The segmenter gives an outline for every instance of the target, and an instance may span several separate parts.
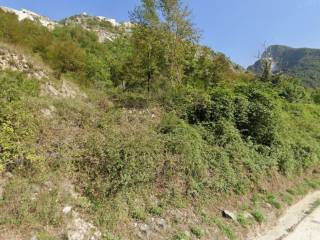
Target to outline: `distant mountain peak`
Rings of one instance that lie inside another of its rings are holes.
[[[262,54],[260,59],[256,61],[253,65],[248,67],[248,70],[253,72],[258,73],[262,71],[262,63],[261,59],[266,58],[270,59],[272,63],[272,68],[273,72],[280,72],[299,78],[305,86],[314,87],[320,87],[320,49],[304,48],[295,48],[287,46],[281,45],[270,45]]]

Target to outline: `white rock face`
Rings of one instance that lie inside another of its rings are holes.
[[[3,11],[16,14],[18,16],[18,20],[21,21],[27,19],[33,21],[38,21],[44,26],[50,29],[52,29],[58,24],[55,22],[50,20],[48,17],[42,16],[36,13],[29,10],[24,9],[18,10],[6,7],[0,7]]]
[[[63,80],[59,86],[54,84],[50,82],[49,81],[42,85],[41,86],[40,96],[48,96],[60,98],[69,98],[73,99],[77,97],[83,98],[87,98],[87,95],[83,92],[81,91],[77,85],[65,80]]]
[[[68,240],[97,240],[101,239],[101,232],[92,224],[86,221],[80,217],[78,213],[74,212],[73,215],[72,221],[68,224],[67,229],[67,234]]]
[[[72,22],[77,24],[87,30],[92,31],[96,33],[98,37],[100,42],[111,41],[115,39],[117,35],[112,32],[97,26],[92,28],[92,26],[89,27],[85,20],[89,20],[87,19],[97,20],[101,22],[106,22],[110,23],[112,27],[124,27],[128,32],[133,26],[133,24],[129,22],[123,22],[121,23],[114,19],[101,16],[90,16],[85,12],[75,16],[66,19],[66,24],[72,23]],[[47,28],[51,30],[55,28],[59,23],[51,20],[47,17],[36,13],[26,9],[16,10],[16,9],[0,6],[3,11],[17,15],[19,21],[22,21],[26,19],[33,21],[38,21],[42,25]]]

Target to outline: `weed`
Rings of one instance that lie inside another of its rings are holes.
[[[190,229],[191,233],[199,239],[201,239],[205,234],[204,230],[198,227],[191,227]]]
[[[252,214],[255,219],[258,223],[262,223],[265,219],[265,218],[264,214],[260,211],[258,210],[256,210],[252,212]]]
[[[233,230],[229,226],[219,219],[215,217],[211,217],[205,214],[202,214],[202,221],[207,224],[210,225],[214,225],[218,227],[219,229],[228,239],[233,240],[235,239],[235,235]]]
[[[137,208],[135,209],[133,209],[131,213],[131,217],[137,220],[145,221],[146,219],[146,213],[143,209]]]
[[[266,202],[269,203],[269,204],[277,209],[280,209],[281,207],[281,205],[273,194],[269,193],[266,195]]]
[[[171,240],[189,240],[189,238],[185,233],[178,231],[172,238]]]

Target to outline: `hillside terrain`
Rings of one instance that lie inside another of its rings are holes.
[[[285,46],[277,45],[269,46],[262,55],[262,58],[271,58],[272,60],[273,71],[283,73],[299,78],[304,86],[311,87],[320,87],[320,49],[302,48],[293,48]],[[248,70],[258,73],[262,70],[261,60],[258,60],[255,64],[249,67]]]
[[[0,9],[0,235],[0,239],[17,240],[90,240],[151,239],[168,240],[245,239],[256,234],[255,230],[267,227],[289,206],[309,192],[320,188],[320,90],[302,86],[291,78],[276,74],[265,80],[251,73],[247,73],[224,55],[198,43],[198,33],[189,18],[190,14],[180,0],[153,5],[148,0],[142,2],[131,14],[132,24],[118,24],[106,18],[89,16],[82,14],[67,18],[51,28],[36,19],[20,18],[15,12]],[[101,39],[100,30],[111,32],[111,38]]]

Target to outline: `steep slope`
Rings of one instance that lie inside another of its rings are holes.
[[[1,10],[7,13],[11,13],[16,15],[19,21],[28,20],[38,22],[43,26],[51,30],[58,26],[64,25],[65,26],[72,26],[76,25],[81,27],[87,30],[95,33],[98,37],[100,42],[104,42],[108,40],[113,40],[121,28],[124,31],[129,31],[132,26],[131,22],[118,22],[114,19],[109,18],[102,16],[91,16],[85,13],[80,14],[68,17],[58,22],[51,20],[47,17],[26,9],[16,10],[16,9],[0,6]]]
[[[281,72],[300,78],[305,86],[312,87],[320,87],[320,49],[302,48],[293,48],[285,46],[278,45],[274,45],[267,48],[265,52],[263,53],[262,58],[267,57],[271,59],[274,72]],[[255,64],[249,67],[248,70],[253,71],[257,73],[261,71],[261,60],[258,60]]]
[[[0,12],[0,40],[13,44],[4,49],[4,67],[0,71],[0,227],[0,239],[53,239],[57,240],[136,239],[178,240],[245,239],[249,226],[259,226],[267,219],[274,217],[298,197],[320,186],[318,179],[320,156],[320,106],[310,98],[312,92],[290,82],[271,83],[256,81],[232,63],[222,54],[216,54],[209,48],[199,48],[185,41],[173,46],[182,46],[181,61],[170,63],[174,56],[165,54],[163,44],[171,45],[172,33],[156,28],[151,31],[134,32],[114,41],[99,43],[93,34],[78,27],[62,26],[51,31],[41,25],[28,21],[19,21],[14,16]],[[156,74],[149,90],[145,78],[151,70],[144,67],[150,63],[150,51],[146,51],[151,44],[156,50],[153,60],[158,60],[160,56],[163,61],[151,61]],[[182,82],[171,82],[169,68],[178,64],[181,68]],[[49,75],[41,79],[27,73],[34,69],[39,69]],[[32,62],[27,59],[42,59],[44,63],[28,68]],[[159,46],[153,45],[159,36],[166,36]],[[132,84],[126,88],[118,87],[121,81]]]
[[[18,10],[6,7],[0,6],[0,9],[6,12],[11,13],[12,13],[18,16],[19,21],[21,21],[27,19],[33,21],[37,21],[41,23],[41,25],[42,25],[50,29],[53,29],[58,23],[49,19],[48,17],[42,16],[36,13],[29,10],[25,9]]]
[[[60,21],[61,24],[69,26],[76,25],[80,26],[89,31],[96,33],[98,37],[100,42],[104,42],[108,40],[111,41],[115,39],[119,30],[122,29],[125,31],[129,31],[132,25],[130,22],[126,22],[120,23],[118,22],[114,19],[107,18],[102,16],[91,16],[85,13],[80,14],[72,16],[67,18]]]

